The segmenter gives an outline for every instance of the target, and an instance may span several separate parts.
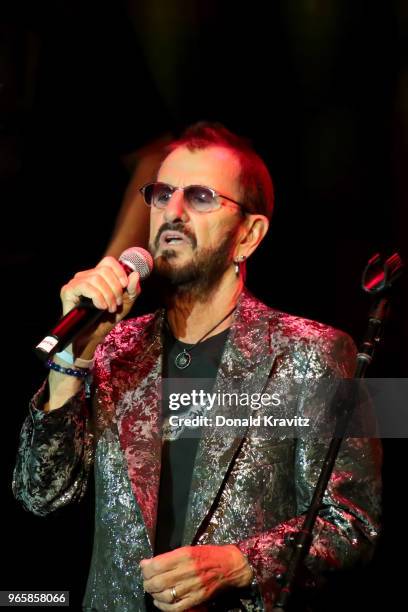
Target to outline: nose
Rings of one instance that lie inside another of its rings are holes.
[[[170,223],[172,222],[181,221],[185,223],[188,219],[188,214],[187,209],[185,205],[184,196],[182,189],[177,189],[173,194],[164,210],[164,217],[165,221]]]

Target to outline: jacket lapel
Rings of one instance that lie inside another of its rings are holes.
[[[245,291],[241,297],[225,347],[213,392],[228,393],[260,393],[264,389],[273,366],[276,355],[270,344],[270,310]],[[212,426],[204,428],[196,456],[183,536],[183,545],[194,543],[204,529],[211,514],[212,506],[216,505],[219,493],[243,441],[245,433],[241,428],[234,430],[228,426],[216,427]],[[211,411],[213,419],[217,413],[226,417],[243,418],[252,411],[247,405],[229,406],[215,406]]]
[[[140,328],[124,343],[127,349],[111,362],[113,391],[120,443],[127,462],[128,472],[132,490],[144,520],[151,546],[153,551],[156,525],[162,449],[161,434],[162,339],[163,311],[159,311],[147,324],[140,322]],[[226,344],[213,391],[222,393],[244,393],[262,392],[271,373],[276,355],[270,342],[270,309],[244,291],[240,299]],[[224,426],[205,428],[197,450],[183,536],[183,545],[194,543],[205,524],[231,466],[244,438],[244,432]],[[226,407],[214,406],[212,415],[221,414],[226,417],[243,418],[249,414],[250,408],[244,405]]]
[[[153,551],[156,521],[161,461],[161,400],[162,358],[162,339],[161,334],[163,317],[160,311],[138,334],[136,329],[134,335],[137,343],[132,345],[132,338],[128,338],[126,351],[114,360],[111,365],[114,384],[114,398],[120,443],[127,462],[128,472],[132,490],[144,520],[151,546]]]

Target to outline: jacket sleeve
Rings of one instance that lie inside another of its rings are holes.
[[[39,516],[43,516],[71,502],[80,500],[86,491],[93,453],[93,435],[91,429],[88,407],[84,389],[81,390],[59,409],[46,413],[42,409],[47,381],[31,401],[28,417],[25,420],[21,431],[16,464],[14,471],[12,487],[15,498],[21,502],[25,509]]]
[[[115,408],[112,396],[112,384],[110,366],[112,355],[121,350],[121,322],[115,328],[96,349],[92,374],[80,391],[58,409],[46,413],[42,410],[47,390],[47,380],[31,401],[29,413],[22,428],[13,479],[13,493],[26,509],[41,517],[70,503],[81,500],[86,492],[97,443],[98,431],[106,426],[107,420],[111,420]]]
[[[325,571],[352,567],[371,558],[379,531],[381,479],[381,442],[376,439],[350,437],[344,439],[315,525],[311,547],[304,563],[309,584],[318,582],[317,576]],[[279,575],[284,574],[292,551],[291,538],[296,531],[300,530],[314,490],[330,440],[328,437],[306,437],[295,442],[294,470],[296,501],[296,516],[270,530],[237,543],[238,547],[247,557],[254,570],[255,578],[261,594],[265,611],[271,610],[279,587]],[[313,410],[323,415],[327,407],[321,397],[313,394],[314,386],[306,381],[318,378],[352,377],[355,360],[355,347],[347,335],[337,332],[330,340],[324,339],[309,350],[304,371],[305,381],[303,393],[298,398],[298,413]]]

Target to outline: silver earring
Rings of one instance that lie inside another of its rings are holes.
[[[240,275],[240,263],[242,263],[245,261],[246,257],[243,255],[235,257],[234,260],[234,268],[236,276],[239,277]]]

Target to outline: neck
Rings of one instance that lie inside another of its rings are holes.
[[[243,288],[243,282],[241,277],[237,278],[233,271],[228,270],[214,289],[206,295],[197,297],[193,294],[175,294],[168,299],[167,308],[167,318],[174,336],[185,343],[195,343],[209,330],[226,316],[236,305]],[[220,333],[231,325],[232,315],[214,329],[207,337]]]

